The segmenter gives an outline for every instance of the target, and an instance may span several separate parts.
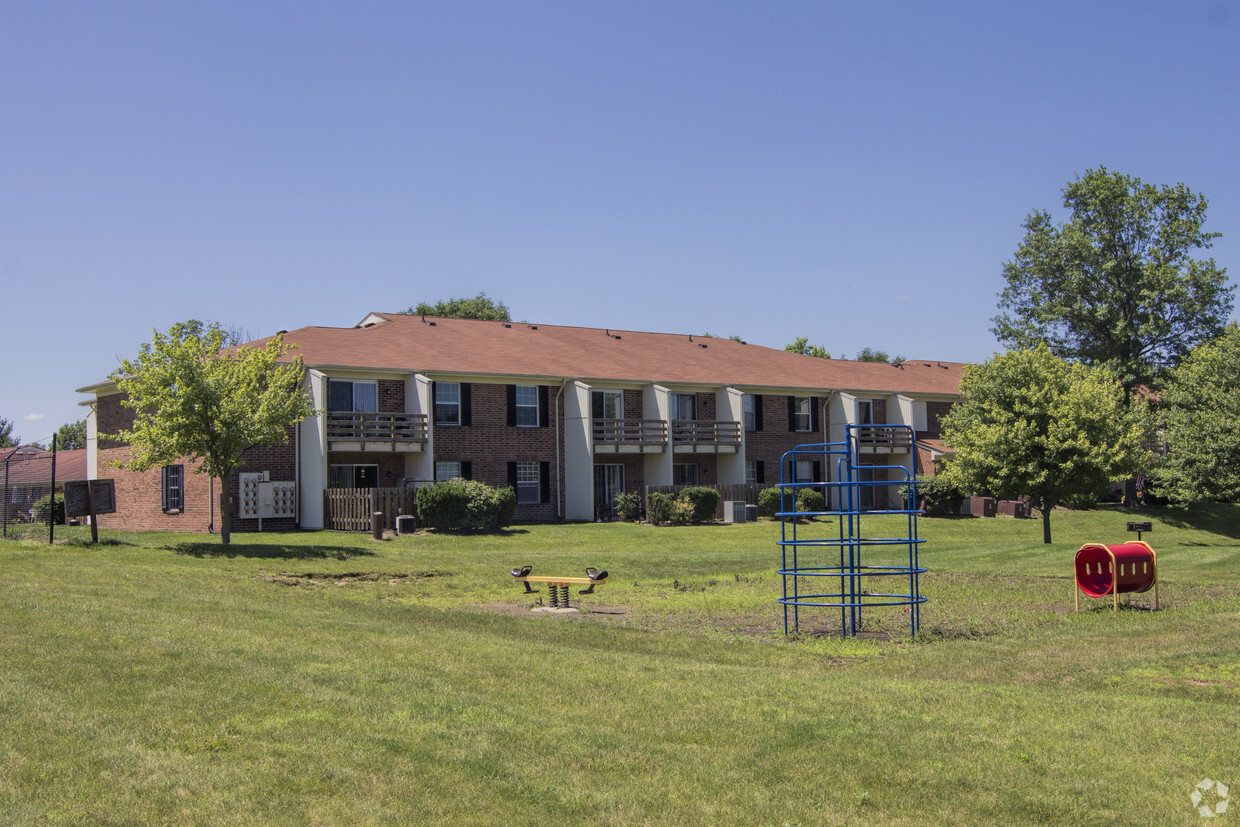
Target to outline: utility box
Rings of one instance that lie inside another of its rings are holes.
[[[265,519],[287,517],[294,518],[296,514],[297,486],[295,482],[291,481],[260,482],[258,486],[259,496],[259,508],[258,515],[259,519]]]
[[[726,524],[746,522],[746,504],[743,500],[739,501],[723,501],[723,522]]]
[[[410,534],[416,532],[416,518],[412,515],[398,515],[395,522],[396,526],[396,533],[399,535]]]

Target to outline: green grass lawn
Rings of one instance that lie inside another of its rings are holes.
[[[104,532],[100,546],[84,546],[85,531],[0,544],[0,823],[77,824],[345,823],[840,824],[1195,824],[1201,820],[1189,799],[1198,780],[1240,781],[1240,509],[1063,512],[1054,516],[1055,546],[1042,546],[1040,520],[924,519],[922,634],[911,641],[902,609],[868,610],[862,639],[840,640],[837,615],[803,611],[800,637],[783,636],[776,523],[670,529],[620,524],[519,527],[496,537],[411,536],[382,541],[341,533],[237,535],[229,548],[205,536]],[[1073,613],[1072,554],[1085,542],[1123,543],[1128,519],[1152,519],[1160,567],[1161,610],[1152,612],[1153,593],[1134,596],[1113,613],[1108,601],[1087,601]],[[523,562],[546,574],[578,574],[589,564],[612,574],[574,618],[530,612],[545,595],[524,595],[507,572]],[[876,517],[866,531],[889,533]]]

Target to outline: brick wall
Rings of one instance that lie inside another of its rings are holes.
[[[767,394],[760,397],[763,430],[759,431],[749,431],[745,433],[746,459],[763,462],[765,477],[759,484],[766,486],[777,485],[780,480],[780,463],[783,454],[802,444],[816,444],[824,441],[824,432],[829,434],[829,419],[824,398],[815,398],[814,403],[818,409],[818,430],[809,432],[790,431],[788,419],[788,395]]]
[[[405,381],[384,379],[377,382],[378,405],[378,411],[385,413],[405,413]]]
[[[135,419],[135,413],[121,403],[125,396],[120,393],[98,398],[96,404],[96,419],[97,429],[100,436],[99,445],[100,449],[116,447],[124,444],[118,440],[109,440],[102,437],[106,434],[114,434],[122,430],[131,430]]]
[[[872,408],[873,424],[888,424],[887,411],[887,399],[872,399]]]
[[[508,426],[508,385],[472,383],[470,388],[471,406],[469,425],[434,425],[435,459],[441,461],[467,461],[471,463],[472,478],[495,487],[509,486],[508,462],[535,461],[549,463],[550,502],[537,504],[521,504],[516,507],[515,519],[519,521],[550,521],[556,519],[556,429],[554,421],[538,427]],[[548,420],[556,416],[556,396],[560,386],[546,386]],[[563,402],[562,398],[559,413],[559,431],[563,434]],[[561,463],[559,478],[563,480],[563,468]]]
[[[928,401],[926,405],[927,415],[927,430],[917,434],[918,438],[937,439],[942,438],[943,432],[942,421],[951,410],[953,403],[942,401]]]

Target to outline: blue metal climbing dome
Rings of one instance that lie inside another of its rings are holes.
[[[919,576],[926,571],[918,563],[917,511],[916,482],[904,466],[859,463],[861,438],[873,427],[846,425],[844,442],[802,445],[784,454],[781,464],[781,568],[785,635],[799,632],[800,612],[807,607],[839,609],[841,637],[857,636],[863,608],[908,606],[910,635],[915,636],[919,628],[919,607],[927,599],[920,594]],[[818,491],[824,499],[820,509],[797,512],[797,501],[807,491]],[[870,537],[863,532],[863,520],[867,527],[876,524],[897,536]],[[890,425],[883,428],[908,431],[908,444],[912,445],[912,428]],[[826,481],[813,481],[819,475]],[[893,488],[901,493],[892,497]]]

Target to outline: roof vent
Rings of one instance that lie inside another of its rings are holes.
[[[699,348],[703,348],[704,349],[708,347],[709,346],[705,343],[700,342],[696,343]]]
[[[283,335],[288,333],[288,330],[282,329],[283,330],[278,330],[275,335]]]
[[[512,327],[511,323],[505,322],[503,322],[502,325],[505,328],[510,328]]]
[[[608,337],[618,340],[622,337],[618,334],[612,334],[608,328],[605,332]]]
[[[537,330],[539,326],[532,324],[527,324],[527,327],[532,330]]]
[[[421,316],[421,323],[431,326],[435,326],[437,322],[431,321],[427,321],[426,317],[424,312]]]

